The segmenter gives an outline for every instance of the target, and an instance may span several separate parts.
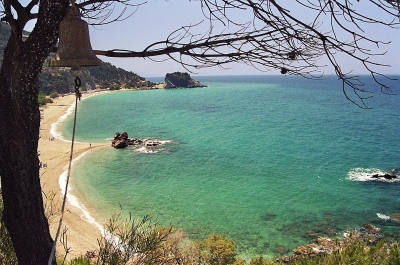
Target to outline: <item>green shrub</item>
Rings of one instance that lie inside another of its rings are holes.
[[[51,99],[57,98],[59,96],[58,92],[54,91],[52,91],[49,96],[50,96]]]
[[[203,251],[203,258],[207,264],[216,265],[223,265],[232,264],[235,262],[236,258],[235,244],[233,240],[228,238],[224,235],[219,235],[213,233],[206,239],[202,242],[200,242],[200,247]]]
[[[91,264],[89,259],[88,259],[84,257],[80,257],[72,259],[70,263],[68,264],[73,265],[89,265]]]
[[[263,257],[256,257],[251,259],[249,265],[270,265],[277,264],[276,262],[269,260],[268,260]]]
[[[40,107],[41,106],[46,105],[46,95],[43,91],[39,91],[38,98],[38,102]]]
[[[164,261],[165,253],[162,249],[162,244],[166,239],[170,230],[159,231],[157,222],[152,222],[152,218],[151,215],[146,215],[141,219],[133,220],[131,216],[124,221],[121,221],[122,209],[119,214],[114,215],[105,226],[105,236],[103,236],[99,242],[98,264],[111,264],[115,265],[120,264],[150,264],[154,265],[159,264],[166,264]]]

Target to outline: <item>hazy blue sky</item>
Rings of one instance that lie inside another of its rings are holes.
[[[139,51],[143,49],[153,42],[165,40],[168,34],[184,25],[194,24],[203,20],[204,18],[201,11],[200,2],[195,0],[190,1],[186,0],[149,0],[146,4],[140,7],[131,17],[124,21],[96,27],[90,27],[90,32],[92,47],[98,50],[123,49]],[[110,58],[99,56],[104,61],[108,61],[117,66],[136,73],[144,77],[155,76],[164,76],[166,72],[183,71],[187,71],[177,63],[172,61],[162,62],[155,62],[149,59],[127,58]],[[386,27],[378,27],[372,25],[368,26],[366,34],[374,39],[379,38],[385,41],[392,41],[392,44],[381,46],[379,51],[382,52],[388,51],[387,54],[376,59],[381,63],[392,65],[390,67],[375,69],[388,74],[399,74],[398,70],[400,66],[398,50],[400,46],[400,30],[391,30]],[[194,70],[200,75],[219,75],[242,74],[263,74],[263,73],[251,67],[241,64],[233,64],[229,70],[222,70],[217,68],[213,68]],[[353,70],[354,73],[367,73],[360,64],[339,56],[339,59],[346,70]],[[354,2],[354,6],[367,14],[376,15],[378,10],[366,5],[366,1]],[[305,12],[300,15],[306,18],[311,18],[310,14]],[[324,71],[326,73],[333,73],[332,68],[327,67]],[[238,19],[243,19],[242,14],[237,12]],[[271,71],[272,74],[277,74],[279,71]],[[322,63],[327,63],[326,59],[322,59]],[[203,25],[207,26],[207,20]],[[136,3],[141,1],[130,1]],[[291,10],[293,13],[297,10]]]

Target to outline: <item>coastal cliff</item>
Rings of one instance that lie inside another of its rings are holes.
[[[188,73],[176,72],[173,73],[167,73],[165,77],[164,88],[168,89],[175,88],[188,88],[203,87],[207,87],[199,82],[199,81],[192,79]]]

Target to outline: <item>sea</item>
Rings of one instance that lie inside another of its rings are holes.
[[[400,234],[400,223],[394,218],[400,214],[400,180],[371,179],[372,174],[381,174],[400,167],[400,148],[399,133],[400,115],[399,80],[388,81],[391,91],[384,90],[369,76],[359,76],[365,86],[360,87],[371,92],[359,93],[368,108],[361,108],[345,97],[356,101],[357,97],[334,76],[313,80],[292,76],[255,75],[251,76],[193,76],[207,88],[167,89],[135,91],[126,90],[84,98],[78,105],[76,135],[74,140],[93,144],[110,143],[105,147],[95,148],[76,159],[72,167],[69,196],[83,211],[82,217],[101,226],[122,207],[126,217],[140,218],[150,213],[161,225],[182,228],[192,240],[203,240],[213,233],[223,234],[235,241],[238,254],[245,258],[257,256],[271,257],[291,253],[295,247],[309,243],[318,236],[336,237],[370,223],[382,229],[382,234],[399,240]],[[130,146],[124,149],[115,149],[110,146],[115,132],[127,132],[130,138],[161,140],[162,146],[146,148]],[[71,139],[73,115],[67,115],[57,130],[63,140]],[[150,81],[163,82],[163,78],[149,78]]]

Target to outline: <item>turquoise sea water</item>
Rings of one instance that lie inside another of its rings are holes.
[[[226,234],[236,241],[239,253],[244,257],[259,255],[273,256],[286,248],[289,252],[296,246],[309,242],[314,234],[327,235],[358,227],[364,223],[372,223],[382,228],[386,235],[399,236],[400,226],[392,221],[379,218],[377,214],[388,215],[400,212],[400,182],[367,181],[370,174],[400,167],[400,144],[398,137],[400,96],[383,95],[378,91],[367,103],[374,109],[363,110],[347,101],[341,90],[341,85],[334,77],[320,82],[295,77],[275,76],[227,76],[221,77],[197,77],[208,88],[140,91],[124,91],[95,96],[81,101],[78,109],[77,140],[94,144],[109,141],[116,131],[126,131],[131,138],[153,138],[170,141],[154,154],[143,153],[131,147],[121,150],[110,148],[100,148],[88,153],[74,164],[72,176],[72,191],[99,222],[106,220],[121,203],[126,211],[139,218],[150,212],[163,224],[183,228],[192,239],[203,239],[213,232]],[[71,138],[72,116],[63,123],[62,133],[67,140]],[[392,87],[396,90],[400,82],[393,82]],[[368,84],[372,84],[367,77],[363,77]]]

